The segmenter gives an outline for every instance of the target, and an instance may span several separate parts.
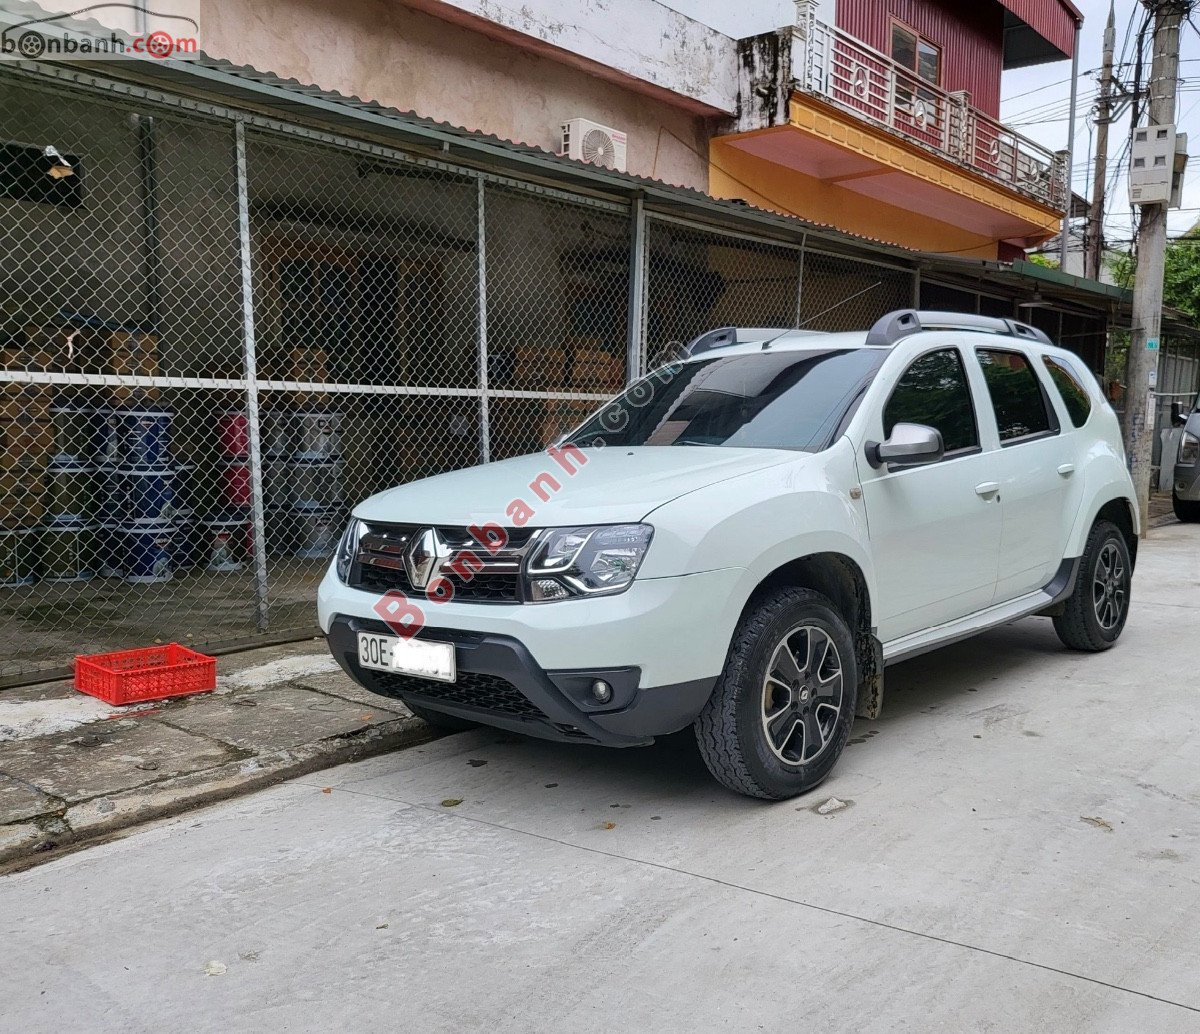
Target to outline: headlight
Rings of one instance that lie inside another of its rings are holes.
[[[548,529],[541,532],[526,565],[527,599],[533,602],[545,602],[569,598],[620,593],[626,590],[634,578],[647,551],[653,532],[651,526],[638,524]]]
[[[1178,462],[1182,464],[1194,464],[1200,456],[1200,440],[1197,436],[1185,431],[1182,435],[1178,455]]]
[[[335,556],[335,566],[337,577],[344,583],[348,582],[352,565],[358,550],[359,540],[363,525],[361,521],[352,518],[339,543]]]

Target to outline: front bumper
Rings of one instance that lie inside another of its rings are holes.
[[[641,688],[679,684],[713,676],[722,670],[732,636],[748,594],[745,570],[730,568],[683,576],[636,580],[625,593],[542,604],[491,604],[456,600],[436,604],[421,598],[413,601],[422,609],[427,628],[454,629],[463,632],[505,637],[519,641],[543,670],[580,670],[639,667]],[[349,587],[339,581],[331,567],[318,589],[318,615],[321,629],[328,633],[335,615],[377,620],[381,617],[375,609],[381,598],[378,594]]]
[[[1191,464],[1185,465],[1176,463],[1174,468],[1173,485],[1174,495],[1181,500],[1192,502],[1200,501],[1200,464]]]
[[[357,632],[364,631],[391,634],[381,621],[335,614],[330,620],[326,637],[332,654],[348,675],[365,688],[380,695],[412,701],[431,710],[546,739],[617,746],[639,746],[688,726],[702,709],[716,683],[716,676],[652,688],[641,688],[639,667],[544,670],[523,643],[511,636],[426,627],[420,632],[422,639],[454,643],[459,677],[453,684],[364,668],[358,662]],[[613,699],[601,706],[588,696],[593,681],[602,678],[613,687]]]

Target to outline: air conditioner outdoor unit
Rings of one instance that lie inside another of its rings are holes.
[[[618,171],[626,171],[626,148],[627,138],[624,132],[581,118],[574,118],[562,124],[562,143],[560,152],[562,156]]]

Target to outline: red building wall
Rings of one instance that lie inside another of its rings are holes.
[[[1001,74],[1003,65],[1003,7],[993,0],[842,0],[836,0],[836,26],[885,54],[890,54],[892,18],[899,19],[942,50],[942,87],[949,91],[968,90],[973,106],[994,117],[999,116]]]

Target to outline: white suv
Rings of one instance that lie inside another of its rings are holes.
[[[845,744],[855,715],[879,715],[885,665],[1029,615],[1049,615],[1066,646],[1096,652],[1114,644],[1126,621],[1140,526],[1115,416],[1082,361],[1024,323],[969,315],[905,310],[888,315],[866,334],[722,328],[693,341],[684,359],[636,383],[547,452],[440,475],[383,492],[360,504],[319,591],[320,621],[333,654],[355,680],[444,728],[478,722],[556,740],[632,747],[693,724],[701,752],[718,781],[751,797],[784,798],[813,788],[830,772]]]

